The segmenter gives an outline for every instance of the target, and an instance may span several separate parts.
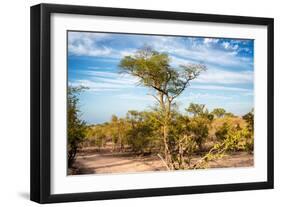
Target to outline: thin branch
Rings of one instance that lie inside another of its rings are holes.
[[[158,97],[152,94],[147,94],[155,98],[160,105],[161,103],[161,102],[159,98],[156,98]]]
[[[161,160],[169,171],[171,170],[165,161],[160,154],[157,154],[157,155]]]
[[[168,96],[168,93],[163,90],[162,89],[157,87],[153,85],[151,85],[151,87],[160,92]]]

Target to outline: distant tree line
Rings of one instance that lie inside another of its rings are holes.
[[[211,112],[206,109],[198,113],[182,114],[177,110],[173,110],[171,117],[170,129],[168,139],[169,152],[171,157],[171,163],[166,162],[164,158],[165,154],[165,145],[162,140],[163,132],[163,127],[162,123],[158,121],[159,117],[159,112],[155,110],[145,111],[138,112],[134,110],[128,111],[126,117],[120,119],[115,115],[112,116],[111,121],[102,124],[92,125],[87,128],[87,135],[84,141],[84,146],[95,146],[98,150],[104,148],[110,142],[112,151],[123,152],[131,152],[137,155],[146,155],[155,154],[162,158],[168,169],[185,169],[202,168],[207,167],[209,161],[222,157],[228,152],[239,151],[244,151],[252,153],[253,149],[253,114],[251,111],[242,118],[232,115],[223,115],[218,118],[214,115],[215,109]],[[186,108],[186,112],[194,106],[198,107],[201,105],[192,103]],[[203,158],[196,163],[192,162],[193,157],[199,157]]]

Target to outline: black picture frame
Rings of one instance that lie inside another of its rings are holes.
[[[269,18],[221,15],[188,13],[161,11],[127,9],[66,5],[44,4],[40,4],[31,7],[31,34],[30,38],[31,46],[31,127],[31,146],[30,159],[31,163],[30,176],[30,200],[40,203],[46,203],[114,199],[154,196],[161,196],[185,194],[220,192],[265,189],[272,189],[274,186],[274,150],[273,144],[274,126],[274,59],[274,20]],[[50,190],[51,186],[50,171],[51,167],[50,156],[51,142],[50,144],[51,116],[50,111],[51,103],[51,87],[50,82],[51,78],[50,69],[50,46],[50,33],[51,29],[50,24],[50,17],[52,13],[59,13],[123,17],[146,18],[168,20],[195,21],[195,22],[245,24],[252,25],[262,25],[267,26],[267,61],[267,95],[267,115],[267,182],[255,182],[231,184],[206,185],[200,186],[177,187],[129,190],[64,194],[51,194]]]

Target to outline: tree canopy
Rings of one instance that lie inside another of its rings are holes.
[[[213,108],[212,114],[213,114],[218,118],[219,118],[223,117],[226,113],[225,109],[221,108],[215,108],[214,110]]]
[[[206,66],[202,64],[192,64],[180,65],[179,68],[173,68],[171,65],[171,60],[167,53],[161,53],[149,47],[145,47],[134,54],[135,55],[126,56],[121,60],[120,65],[121,70],[134,76],[139,78],[141,84],[145,86],[150,87],[154,89],[160,93],[166,96],[171,101],[181,94],[188,85],[189,85],[190,81],[194,79],[199,76],[201,72],[206,70]],[[160,100],[157,98],[158,101],[162,101]]]

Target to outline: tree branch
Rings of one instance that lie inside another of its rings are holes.
[[[160,105],[161,105],[161,102],[159,98],[156,98],[158,97],[152,94],[147,94],[150,95],[155,98]]]
[[[167,170],[171,170],[165,161],[160,154],[157,154],[157,155],[161,160],[164,164],[166,166]]]
[[[163,90],[162,89],[157,87],[153,85],[151,85],[151,87],[160,92],[168,96],[168,93]]]

